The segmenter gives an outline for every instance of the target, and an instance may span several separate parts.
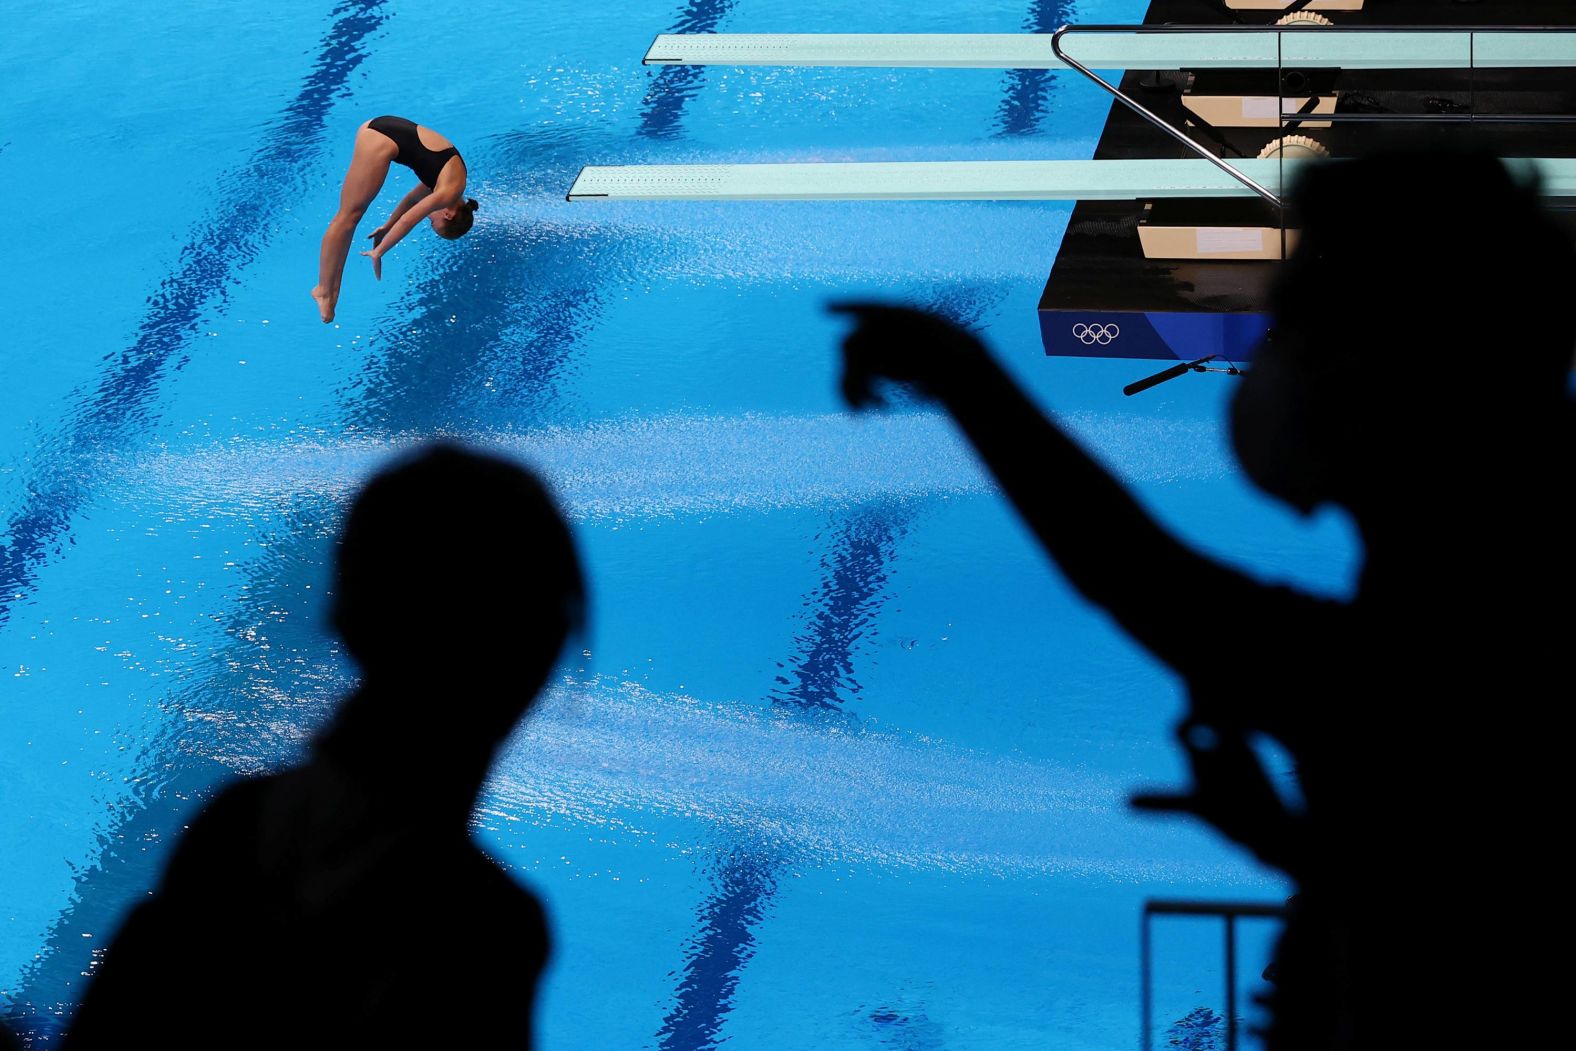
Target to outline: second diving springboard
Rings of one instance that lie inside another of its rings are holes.
[[[983,200],[1102,201],[1183,198],[1201,199],[1254,196],[1252,190],[1209,161],[1194,159],[817,163],[597,166],[583,168],[568,193],[568,199],[677,200]],[[1511,161],[1537,168],[1547,196],[1576,198],[1576,157]],[[1270,159],[1233,160],[1235,169],[1278,194],[1301,161]]]
[[[1253,28],[1191,33],[1128,31],[1069,34],[1062,43],[1067,54],[1093,69],[1213,70],[1289,66],[1355,69],[1576,68],[1576,32],[1453,31],[1343,31],[1339,29]],[[1050,34],[664,34],[656,37],[643,61],[651,65],[804,66],[1025,69],[1067,69],[1052,51]]]

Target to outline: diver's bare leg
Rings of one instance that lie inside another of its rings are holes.
[[[359,221],[385,181],[394,146],[384,135],[364,127],[358,133],[354,155],[342,188],[339,210],[327,228],[321,245],[319,282],[310,293],[318,306],[322,320],[326,323],[334,319],[346,259]]]

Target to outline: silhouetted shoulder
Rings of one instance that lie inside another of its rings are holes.
[[[235,867],[239,860],[250,860],[256,855],[256,829],[267,799],[279,780],[276,775],[237,780],[222,790],[195,815],[173,853],[161,881],[161,893],[172,890],[223,893],[225,887],[212,885],[213,878],[221,877],[228,883],[249,874]]]
[[[165,1033],[164,1047],[196,1046],[205,1030],[215,1024],[197,990],[213,976],[235,966],[235,961],[256,945],[258,932],[263,926],[254,907],[261,885],[252,860],[255,856],[256,816],[274,778],[240,780],[222,791],[196,814],[173,852],[156,892],[128,915],[97,970],[61,1046],[66,1049],[122,1046],[132,1018],[182,1019]]]

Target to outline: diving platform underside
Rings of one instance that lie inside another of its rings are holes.
[[[1199,33],[1101,32],[1069,34],[1063,38],[1063,51],[1092,69],[1199,70],[1292,67],[1359,69],[1576,68],[1576,32],[1523,31],[1347,32],[1335,28],[1283,30],[1257,29]],[[1069,69],[1053,54],[1050,34],[665,34],[657,36],[643,60],[651,65],[804,66],[1029,69]]]
[[[1254,197],[1252,190],[1208,161],[1199,159],[1136,159],[1126,160],[971,161],[663,165],[584,167],[567,194],[569,200],[970,200],[1125,201],[1176,198],[1208,199]],[[1576,198],[1576,158],[1520,158],[1507,163],[1537,169],[1546,196]],[[1243,159],[1230,162],[1242,173],[1277,194],[1301,162],[1272,159]]]

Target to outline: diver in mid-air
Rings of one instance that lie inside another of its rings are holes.
[[[355,231],[364,213],[384,184],[391,162],[410,168],[420,181],[396,206],[389,219],[370,234],[372,249],[360,253],[372,259],[375,277],[381,278],[381,258],[424,218],[429,218],[434,231],[448,240],[458,239],[470,230],[478,203],[465,197],[468,170],[455,145],[438,132],[401,117],[380,116],[359,126],[353,156],[341,192],[340,207],[321,241],[319,282],[311,292],[325,324],[334,319],[344,267]]]

